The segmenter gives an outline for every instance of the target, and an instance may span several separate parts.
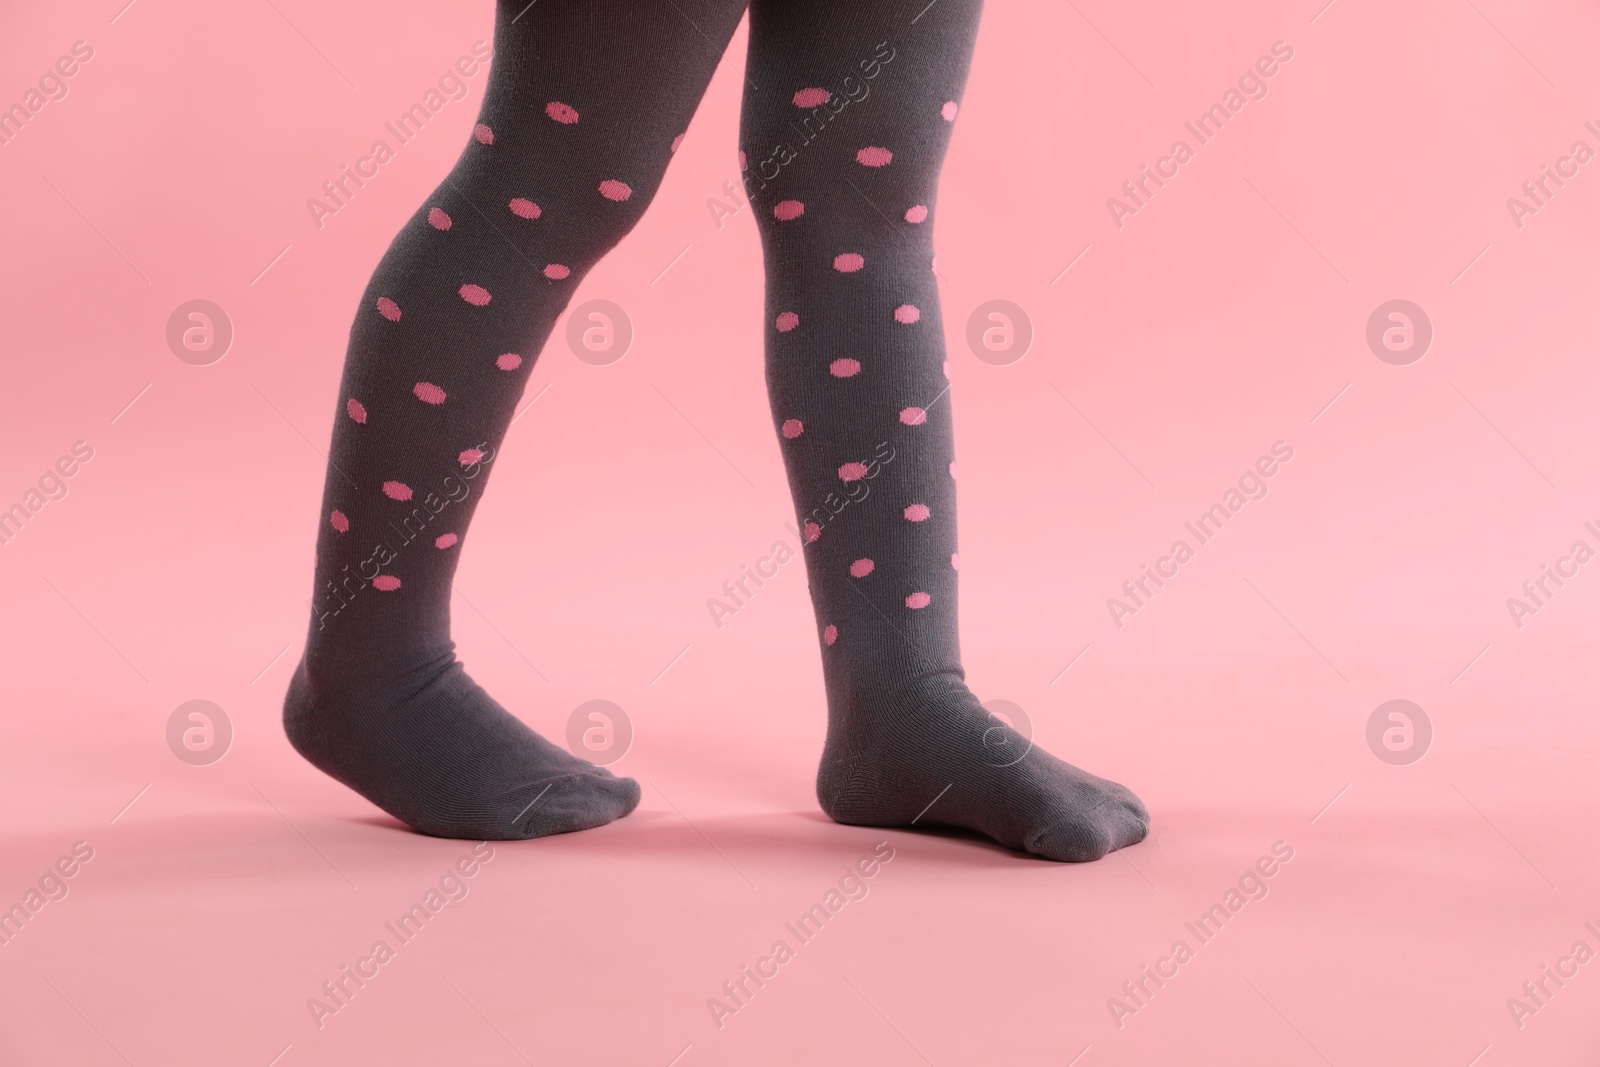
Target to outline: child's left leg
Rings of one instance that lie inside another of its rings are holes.
[[[802,530],[828,695],[829,725],[817,787],[823,809],[838,822],[873,826],[946,825],[973,829],[1009,846],[1057,860],[1089,860],[1144,838],[1149,816],[1131,791],[1053,758],[989,717],[965,683],[957,642],[956,496],[951,407],[932,254],[937,178],[964,87],[981,0],[753,0],[741,143],[747,158],[746,185],[761,233],[767,271],[766,368],[773,413]]]

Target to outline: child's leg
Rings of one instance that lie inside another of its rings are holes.
[[[493,62],[479,124],[453,171],[396,237],[369,284],[350,335],[321,515],[312,632],[285,702],[285,726],[292,743],[311,762],[419,831],[444,836],[500,839],[532,837],[601,825],[634,809],[639,786],[574,757],[535,734],[480,689],[456,662],[448,628],[452,577],[500,443],[540,350],[580,278],[634,225],[650,200],[743,11],[745,0],[500,0]]]
[[[748,162],[744,180],[761,230],[767,271],[766,366],[772,408],[802,529],[829,701],[829,729],[817,786],[822,807],[839,822],[882,826],[951,824],[981,832],[1006,845],[1058,860],[1092,859],[1143,838],[1149,818],[1130,791],[1059,761],[989,718],[965,684],[958,650],[956,504],[951,409],[931,245],[937,178],[964,87],[981,0],[752,0],[749,66],[740,140]]]

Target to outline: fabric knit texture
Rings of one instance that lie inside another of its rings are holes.
[[[370,282],[351,333],[324,495],[311,634],[286,698],[285,725],[294,746],[314,764],[419,831],[450,837],[525,838],[593,827],[625,815],[639,803],[638,787],[543,740],[475,684],[456,660],[448,626],[452,576],[479,496],[539,352],[584,274],[632,228],[648,204],[745,8],[744,0],[526,0],[499,4],[490,81],[477,127],[455,168],[395,239]],[[956,473],[949,387],[932,247],[939,171],[957,118],[979,20],[980,0],[757,0],[752,5],[738,156],[766,263],[766,380],[805,551],[828,698],[828,732],[816,789],[823,809],[838,822],[873,826],[959,827],[1049,859],[1089,860],[1143,838],[1149,818],[1131,791],[1058,761],[984,711],[965,683],[957,639]]]

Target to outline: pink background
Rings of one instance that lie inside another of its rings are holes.
[[[527,394],[549,389],[511,431],[457,582],[456,635],[474,677],[551,738],[583,700],[615,700],[637,734],[617,769],[645,784],[640,811],[596,832],[498,847],[471,887],[319,1030],[305,1004],[472,845],[413,835],[294,755],[277,719],[304,634],[317,503],[344,339],[361,287],[389,239],[466,143],[484,75],[319,231],[304,204],[492,27],[489,3],[239,3],[102,0],[7,7],[0,15],[0,104],[17,99],[78,39],[95,55],[0,154],[6,233],[0,275],[8,380],[0,426],[0,506],[10,506],[78,439],[96,455],[0,554],[6,730],[0,750],[0,902],[8,906],[80,839],[95,856],[0,954],[0,1061],[6,1064],[877,1063],[1580,1064],[1600,1046],[1600,964],[1588,964],[1519,1028],[1505,1002],[1600,923],[1595,642],[1600,564],[1591,562],[1519,630],[1505,602],[1600,520],[1593,310],[1600,176],[1592,162],[1519,229],[1505,202],[1600,122],[1599,15],[1577,2],[1471,2],[1182,5],[990,3],[945,175],[937,240],[959,423],[965,657],[975,691],[1026,708],[1040,744],[1138,791],[1155,816],[1150,840],[1089,866],[1050,865],[968,840],[829,824],[812,794],[825,710],[805,581],[796,562],[718,631],[704,601],[781,537],[792,513],[763,396],[758,241],[747,210],[717,228],[707,204],[734,177],[742,28],[643,223],[578,291],[625,307],[637,337],[614,366],[581,363],[556,333]],[[1135,617],[1115,628],[1104,603],[1280,439],[1295,459]],[[1281,38],[1296,52],[1253,101],[1121,230],[1104,203]],[[705,1004],[880,839],[896,859],[720,1031]],[[1295,859],[1120,1030],[1106,1005],[1280,839]],[[224,306],[237,336],[220,363],[186,366],[165,345],[168,314],[194,297]],[[220,763],[190,767],[166,748],[168,714],[197,697],[224,707],[236,736]],[[1019,363],[981,363],[963,340],[972,309],[994,298],[1024,307],[1037,335]],[[1365,345],[1367,316],[1397,297],[1424,307],[1436,337],[1419,363],[1389,366]],[[1365,744],[1372,709],[1401,697],[1426,709],[1436,736],[1420,763],[1386,765]]]

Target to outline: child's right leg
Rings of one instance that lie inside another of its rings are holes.
[[[453,171],[396,237],[369,284],[350,335],[321,513],[312,630],[285,700],[285,728],[293,744],[312,763],[419,831],[452,838],[515,839],[593,827],[625,815],[639,803],[639,786],[575,757],[531,731],[472,681],[455,658],[449,628],[451,581],[473,512],[522,390],[556,319],[585,273],[632,228],[649,202],[745,8],[745,0],[500,0],[497,12],[494,59],[479,124]]]

